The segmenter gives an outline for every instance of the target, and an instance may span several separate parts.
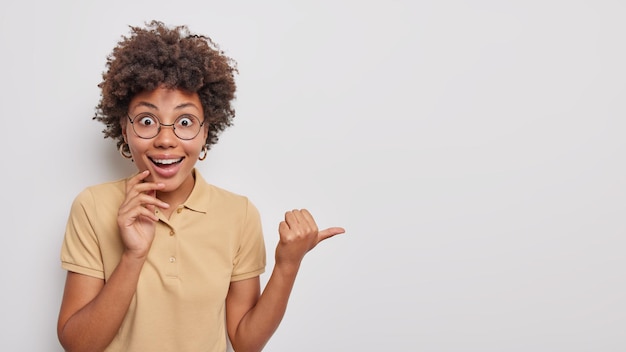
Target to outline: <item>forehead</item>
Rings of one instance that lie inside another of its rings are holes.
[[[162,87],[156,89],[151,91],[146,91],[139,93],[132,98],[129,105],[129,112],[147,109],[156,112],[165,112],[183,110],[195,110],[196,113],[202,111],[200,99],[197,93],[185,91],[180,89],[173,89]]]

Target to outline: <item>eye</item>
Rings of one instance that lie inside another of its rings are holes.
[[[156,120],[154,117],[147,115],[142,116],[138,117],[138,123],[139,125],[144,127],[148,127],[152,126],[156,124]]]
[[[191,127],[195,125],[196,120],[193,116],[187,115],[183,115],[177,119],[177,126],[181,127],[182,128],[187,128]]]

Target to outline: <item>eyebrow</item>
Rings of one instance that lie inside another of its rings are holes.
[[[131,107],[131,109],[134,109],[141,106],[147,107],[154,110],[159,110],[158,107],[150,103],[142,101],[138,102],[138,103]]]
[[[134,109],[141,106],[147,107],[154,110],[159,111],[158,107],[155,105],[151,103],[143,101],[139,102],[130,108]],[[174,110],[180,110],[185,108],[192,107],[198,109],[199,109],[194,103],[188,102],[187,103],[183,103],[175,107]]]
[[[176,106],[174,110],[178,110],[183,109],[188,107],[192,107],[198,109],[198,108],[194,103],[188,102],[187,103],[183,103],[177,106]]]

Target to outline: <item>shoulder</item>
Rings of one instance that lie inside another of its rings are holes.
[[[207,189],[213,196],[231,200],[237,202],[248,202],[248,197],[244,195],[223,188],[212,184],[207,184]]]
[[[224,221],[229,220],[237,222],[254,221],[258,220],[260,217],[258,210],[249,198],[246,196],[206,182],[198,172],[196,175],[196,185],[185,205],[196,210],[217,216]]]
[[[89,186],[85,188],[77,194],[74,200],[74,205],[80,204],[84,205],[89,203],[93,206],[111,203],[118,203],[123,200],[125,192],[125,187],[126,179],[119,179],[121,180],[112,181]]]
[[[251,203],[248,197],[246,196],[209,183],[197,172],[196,175],[196,186],[190,197],[190,201],[195,202],[195,201],[208,202],[208,204],[219,204],[221,207],[230,205],[235,206],[247,206]]]
[[[79,196],[87,194],[107,196],[112,196],[119,193],[123,194],[125,190],[126,178],[117,180],[93,185],[84,188],[79,194]]]

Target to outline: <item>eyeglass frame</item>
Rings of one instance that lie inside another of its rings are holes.
[[[197,137],[200,133],[205,122],[206,122],[206,118],[201,122],[197,132],[193,137],[189,138],[182,138],[176,133],[176,129],[175,125],[177,120],[184,116],[189,116],[194,118],[199,121],[198,117],[192,114],[183,114],[179,116],[175,119],[174,123],[170,124],[165,124],[161,122],[159,118],[155,115],[151,113],[145,112],[137,114],[133,119],[128,112],[127,116],[132,127],[134,133],[138,138],[145,139],[152,139],[158,136],[163,126],[168,127],[172,127],[173,132],[175,136],[181,140],[192,140]],[[154,136],[150,137],[143,137],[139,135],[135,129],[134,120],[135,120],[142,115],[152,117],[158,122],[158,127],[157,132]]]

